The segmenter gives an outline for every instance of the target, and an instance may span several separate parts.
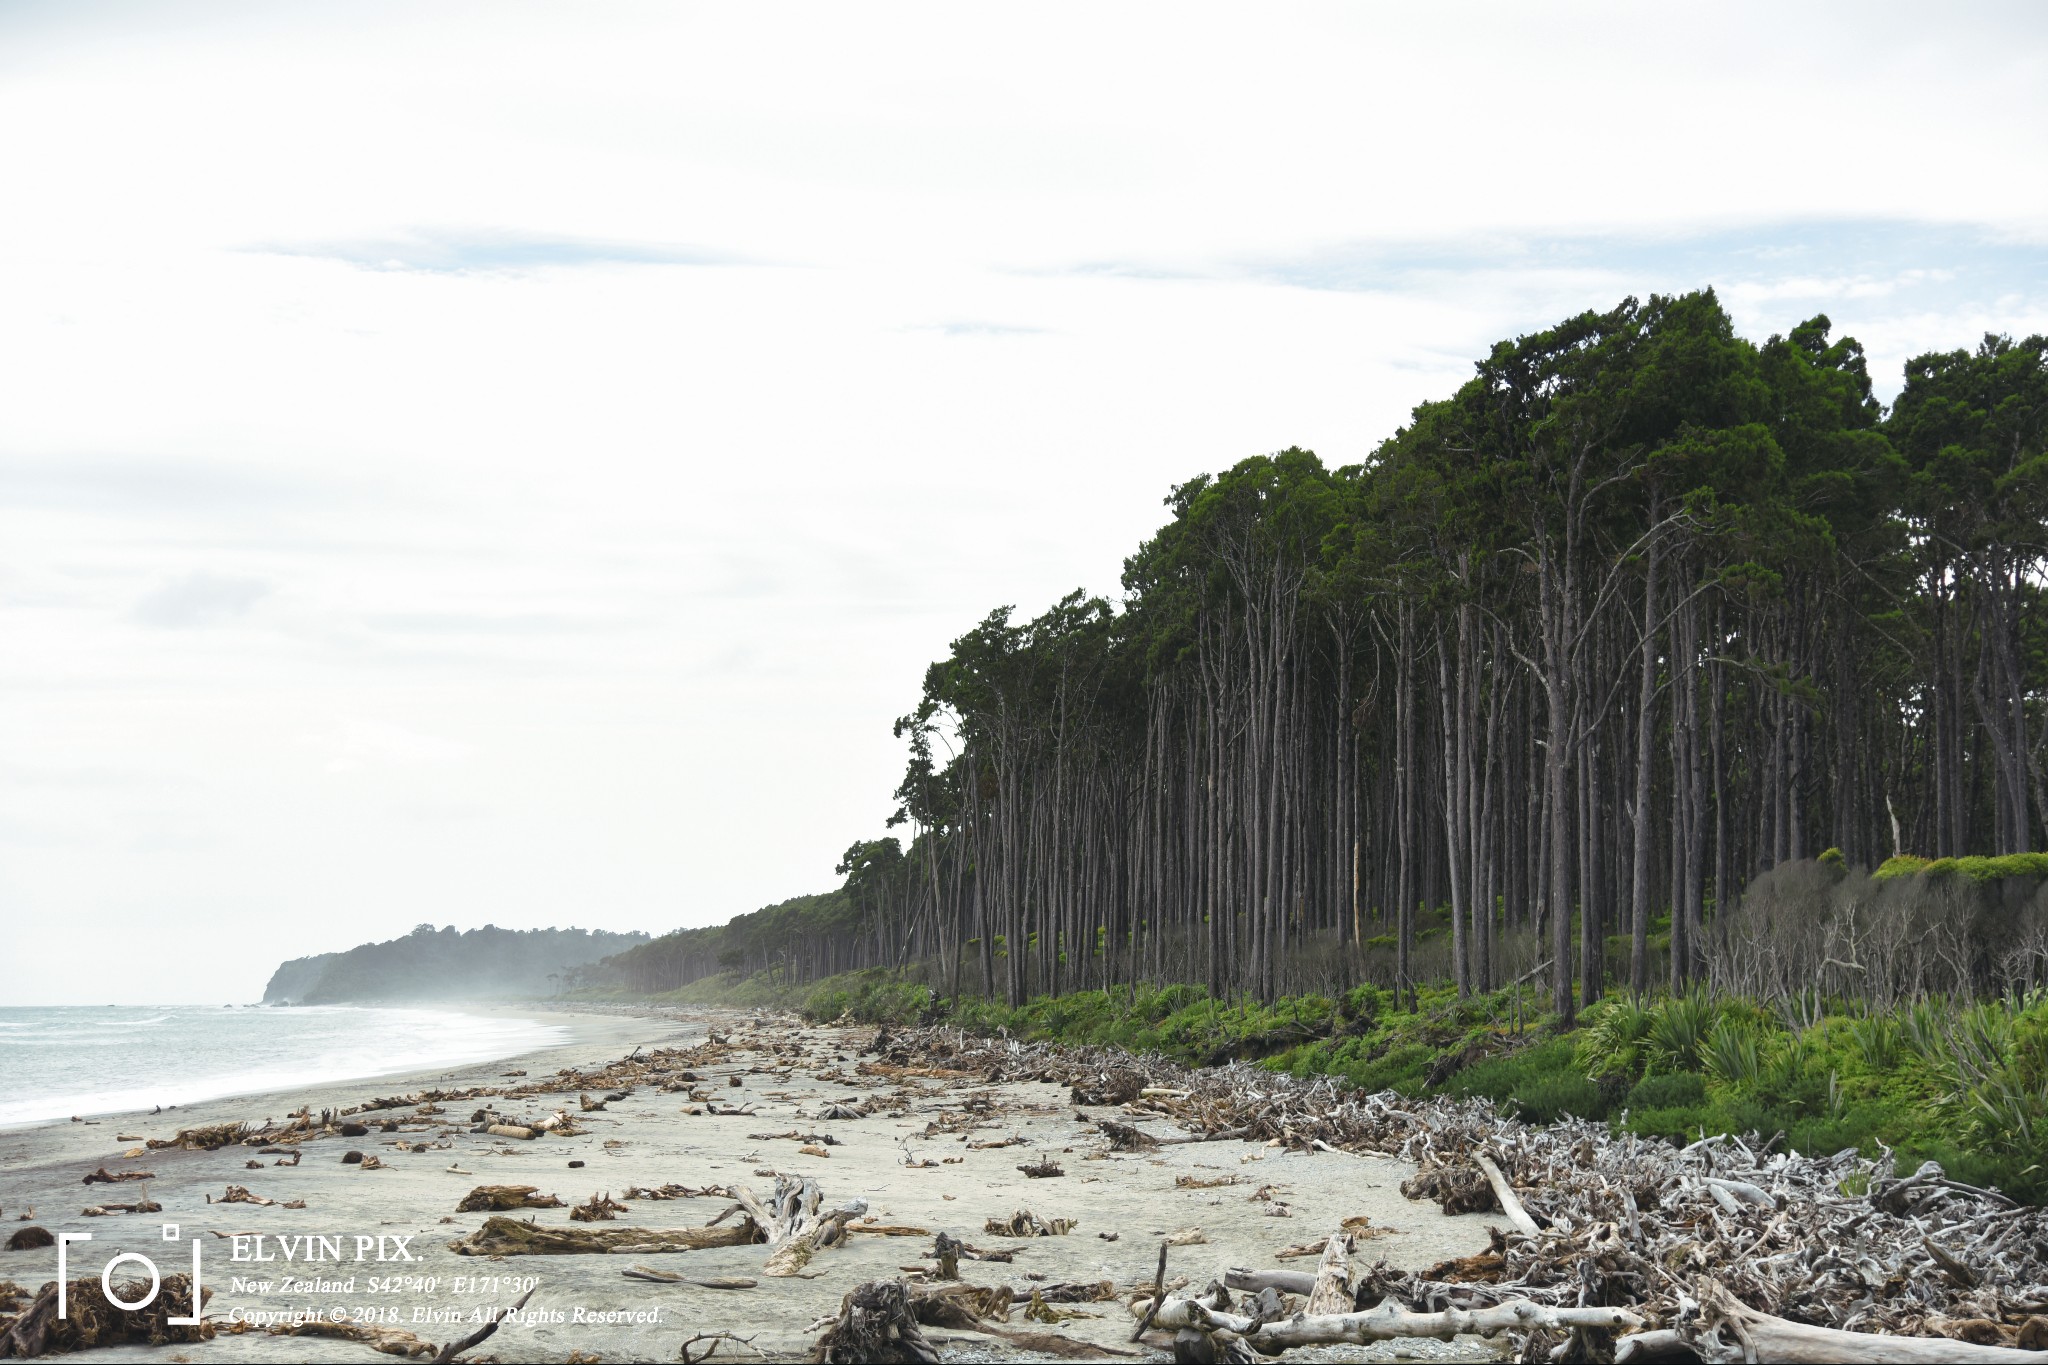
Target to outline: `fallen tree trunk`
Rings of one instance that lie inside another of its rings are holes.
[[[1008,1286],[990,1287],[954,1284],[937,1287],[920,1286],[910,1290],[911,1313],[922,1326],[977,1332],[999,1337],[1015,1348],[1079,1360],[1098,1360],[1108,1357],[1132,1358],[1133,1353],[1091,1342],[1079,1341],[1054,1333],[1012,1329],[993,1324],[1007,1319],[1014,1296]],[[1114,1297],[1112,1283],[1103,1280],[1093,1285],[1071,1284],[1049,1286],[1033,1291],[1041,1304],[1058,1301],[1098,1302]]]
[[[1314,1290],[1317,1277],[1312,1273],[1286,1270],[1258,1271],[1247,1268],[1233,1267],[1226,1271],[1225,1283],[1229,1289],[1255,1293],[1271,1287],[1281,1293],[1306,1296]]]
[[[1516,1300],[1477,1310],[1451,1309],[1433,1313],[1412,1311],[1390,1299],[1365,1312],[1313,1315],[1298,1313],[1289,1318],[1265,1322],[1207,1306],[1199,1300],[1169,1297],[1152,1316],[1152,1325],[1166,1329],[1189,1328],[1202,1332],[1229,1331],[1258,1349],[1283,1350],[1299,1346],[1373,1342],[1398,1337],[1452,1338],[1467,1333],[1485,1336],[1504,1331],[1599,1329],[1624,1331],[1642,1328],[1644,1319],[1625,1309],[1608,1307],[1561,1307]]]
[[[766,1207],[744,1186],[734,1186],[732,1195],[763,1233],[772,1250],[762,1272],[770,1277],[791,1277],[800,1271],[818,1249],[843,1241],[849,1221],[866,1213],[867,1201],[856,1198],[828,1211],[821,1211],[822,1193],[815,1180],[778,1175],[775,1189]]]
[[[664,1230],[544,1226],[494,1214],[479,1229],[446,1245],[460,1255],[528,1255],[678,1252],[758,1243],[764,1238],[750,1216],[730,1226]]]
[[[455,1212],[479,1212],[500,1211],[527,1208],[558,1208],[563,1206],[562,1200],[552,1194],[540,1196],[535,1185],[482,1185],[475,1188],[457,1204]]]
[[[1328,1238],[1314,1281],[1303,1310],[1305,1317],[1347,1313],[1355,1307],[1349,1283],[1348,1257],[1350,1238],[1341,1231]]]
[[[1845,1360],[1871,1362],[1875,1365],[1997,1365],[2001,1362],[2042,1362],[2044,1352],[1978,1344],[1941,1337],[1906,1336],[1848,1331],[1791,1322],[1747,1307],[1715,1279],[1701,1279],[1696,1286],[1700,1316],[1669,1334],[1684,1343],[1700,1361],[1715,1365],[1725,1362],[1760,1361],[1783,1362],[1787,1365],[1822,1365]],[[1637,1339],[1625,1336],[1617,1345],[1616,1362],[1676,1358],[1649,1354],[1651,1350],[1669,1350],[1664,1333],[1649,1333],[1654,1340],[1635,1348],[1628,1344]]]
[[[319,1318],[309,1318],[300,1321],[268,1324],[259,1328],[246,1323],[233,1323],[226,1329],[232,1336],[258,1330],[271,1336],[317,1338],[358,1342],[382,1354],[409,1359],[430,1359],[439,1349],[434,1343],[403,1329]]]
[[[627,1278],[661,1283],[684,1284],[701,1288],[728,1290],[752,1288],[757,1287],[758,1281],[745,1277],[692,1277],[645,1267],[636,1266],[623,1271],[622,1275]]]
[[[1675,1330],[1661,1329],[1636,1333],[1623,1337],[1616,1343],[1615,1365],[1698,1365],[1700,1357]]]

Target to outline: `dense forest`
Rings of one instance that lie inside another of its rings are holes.
[[[1120,603],[1076,592],[1028,620],[1000,607],[955,641],[895,730],[909,749],[893,834],[848,849],[838,891],[656,940],[593,971],[632,990],[665,990],[715,971],[779,970],[798,980],[859,966],[925,963],[942,989],[1009,1001],[1085,988],[1184,981],[1255,1000],[1374,982],[1412,1001],[1419,982],[1453,982],[1461,995],[1536,980],[1564,1021],[1606,993],[1710,982],[1753,994],[1823,990],[1906,995],[2037,983],[2048,961],[2045,860],[2015,856],[2048,844],[2048,614],[2039,610],[2048,537],[2048,337],[1918,356],[1889,409],[1875,398],[1861,347],[1820,316],[1760,345],[1740,337],[1712,291],[1623,303],[1496,346],[1457,392],[1422,406],[1362,464],[1334,469],[1293,448],[1173,488],[1164,526],[1126,559]]]
[[[422,923],[405,937],[282,963],[267,984],[263,999],[266,1004],[310,1004],[552,995],[581,983],[581,970],[600,959],[647,943],[646,933],[618,933],[571,928],[516,931],[489,925],[463,932]]]

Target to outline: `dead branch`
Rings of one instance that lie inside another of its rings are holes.
[[[493,1313],[480,1328],[461,1340],[444,1345],[434,1357],[435,1365],[445,1365],[456,1360],[461,1353],[479,1344],[494,1334],[500,1324],[501,1315]],[[515,1313],[522,1309],[535,1291],[530,1289],[514,1303],[509,1311]]]

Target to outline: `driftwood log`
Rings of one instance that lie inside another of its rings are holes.
[[[1483,1152],[1474,1153],[1474,1161],[1486,1178],[1501,1208],[1515,1228],[1530,1237],[1539,1237],[1541,1230],[1519,1199],[1499,1167],[1490,1156]]]
[[[1626,1309],[1602,1307],[1560,1307],[1518,1299],[1475,1310],[1449,1309],[1438,1312],[1416,1312],[1390,1300],[1364,1312],[1312,1315],[1305,1312],[1269,1322],[1210,1306],[1203,1298],[1168,1297],[1152,1316],[1153,1325],[1165,1329],[1190,1328],[1202,1332],[1226,1331],[1259,1349],[1285,1350],[1291,1347],[1345,1343],[1359,1344],[1401,1337],[1448,1339],[1465,1334],[1488,1336],[1505,1331],[1598,1329],[1624,1331],[1643,1327],[1643,1319]]]
[[[1715,1365],[1727,1362],[1764,1361],[1796,1365],[1821,1365],[1850,1360],[1883,1365],[1998,1365],[2002,1362],[2039,1364],[2048,1353],[1932,1336],[1902,1336],[1846,1331],[1792,1322],[1748,1308],[1715,1279],[1704,1278],[1696,1285],[1698,1313],[1676,1329],[1625,1337],[1617,1344],[1616,1362],[1695,1359]]]
[[[273,1336],[288,1337],[307,1337],[358,1342],[384,1355],[417,1360],[434,1358],[440,1348],[436,1344],[405,1329],[322,1318],[308,1318],[301,1320],[270,1324],[259,1327],[244,1323],[232,1323],[226,1329],[231,1336],[257,1331]]]
[[[734,1186],[733,1196],[772,1249],[762,1273],[771,1277],[791,1277],[800,1272],[817,1250],[843,1241],[848,1223],[866,1213],[867,1201],[856,1198],[830,1210],[822,1210],[822,1194],[815,1180],[778,1175],[772,1196],[765,1206],[746,1186]]]
[[[1340,1232],[1328,1239],[1303,1310],[1306,1315],[1317,1316],[1348,1313],[1355,1308],[1349,1277],[1348,1254],[1350,1247],[1350,1238]]]
[[[923,1335],[905,1285],[899,1281],[874,1281],[860,1285],[844,1297],[837,1317],[817,1340],[810,1359],[818,1365],[938,1365],[938,1349]]]
[[[538,1187],[530,1185],[485,1185],[476,1187],[457,1204],[455,1212],[483,1212],[512,1210],[526,1208],[558,1208],[563,1206],[563,1201],[553,1194],[543,1196],[538,1193]]]
[[[927,1326],[981,1333],[998,1338],[1016,1349],[1078,1360],[1130,1357],[1133,1353],[1046,1332],[1012,1329],[995,1324],[1007,1321],[1015,1296],[1007,1286],[988,1287],[957,1284],[912,1287],[899,1280],[866,1282],[847,1295],[836,1318],[827,1320],[810,1357],[813,1362],[933,1362],[939,1359],[935,1345],[921,1332]],[[1075,1299],[1099,1297],[1100,1285],[1069,1285],[1036,1292],[1033,1301],[1042,1309],[1048,1292],[1070,1291]]]
[[[725,1215],[706,1227],[667,1230],[546,1226],[494,1214],[480,1228],[446,1245],[458,1254],[491,1256],[676,1252],[753,1244],[765,1239],[750,1215],[725,1228],[716,1225]]]

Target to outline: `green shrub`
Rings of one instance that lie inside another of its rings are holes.
[[[1706,1038],[1701,1054],[1706,1072],[1719,1082],[1739,1088],[1755,1085],[1762,1068],[1761,1048],[1755,1028],[1746,1022],[1724,1017],[1716,1021]]]
[[[1437,1057],[1437,1050],[1425,1043],[1413,1042],[1390,1048],[1375,1059],[1345,1065],[1339,1073],[1351,1084],[1367,1091],[1393,1090],[1413,1097],[1425,1093],[1424,1079],[1429,1066]]]
[[[1598,1083],[1576,1072],[1533,1075],[1510,1098],[1509,1109],[1514,1116],[1533,1124],[1549,1124],[1566,1117],[1605,1118],[1605,1108]]]
[[[1156,1023],[1175,1013],[1207,1001],[1207,991],[1203,986],[1187,984],[1175,984],[1162,989],[1151,996],[1146,1012],[1149,1019]]]
[[[1682,1072],[1649,1076],[1637,1084],[1627,1095],[1624,1104],[1631,1112],[1680,1108],[1695,1108],[1706,1103],[1705,1079],[1696,1073]]]
[[[1579,1071],[1590,1078],[1608,1074],[1633,1075],[1640,1071],[1644,1045],[1654,1022],[1653,1013],[1628,1000],[1614,999],[1597,1005],[1587,1011],[1587,1025],[1582,1031],[1575,1050],[1574,1061]]]
[[[1645,1049],[1652,1067],[1666,1071],[1697,1071],[1701,1065],[1701,1051],[1719,1011],[1703,990],[1696,988],[1686,994],[1665,999],[1653,1011],[1645,1042]]]
[[[1696,1139],[1708,1130],[1707,1112],[1704,1106],[1691,1106],[1644,1110],[1640,1112],[1631,1111],[1625,1126],[1626,1130],[1647,1137],[1659,1137],[1675,1142],[1686,1142]]]
[[[1852,1023],[1850,1032],[1862,1061],[1874,1072],[1890,1072],[1896,1070],[1908,1050],[1904,1025],[1898,1016],[1886,1014],[1874,1014]]]
[[[1754,1078],[1754,1091],[1757,1102],[1788,1111],[1793,1118],[1808,1114],[1832,1114],[1839,1109],[1836,1074],[1813,1030],[1802,1034],[1782,1036],[1765,1054]]]
[[[2037,1172],[2048,1162],[2048,993],[2037,990],[2018,1001],[2000,998],[1965,1009],[1924,1054],[1944,1084],[1937,1108],[1965,1149],[2011,1166],[2020,1173]]]

